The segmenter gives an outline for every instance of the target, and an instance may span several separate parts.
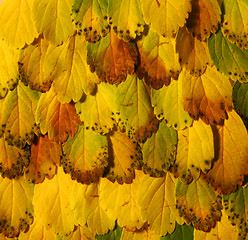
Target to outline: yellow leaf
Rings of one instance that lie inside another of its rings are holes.
[[[75,105],[71,103],[67,103],[63,104],[59,102],[53,88],[51,88],[48,93],[43,93],[40,98],[38,104],[36,111],[36,122],[40,125],[41,133],[45,135],[47,133],[50,140],[52,140],[60,144],[67,140],[68,136],[73,137],[77,131],[79,125],[81,125],[81,122],[79,118],[76,113]]]
[[[25,44],[25,43],[30,44],[34,38],[38,36],[37,32],[34,26],[34,23],[31,16],[31,12],[33,5],[34,0],[2,0],[0,3],[0,39],[5,39],[7,43],[14,47],[18,48],[22,48]]]
[[[123,228],[121,238],[120,240],[151,240],[159,240],[161,236],[155,233],[149,229],[145,229],[141,231],[133,232],[128,231],[124,229]]]
[[[76,226],[73,233],[68,237],[62,238],[65,240],[95,240],[95,234],[89,230],[89,228],[85,225],[83,226]]]
[[[195,77],[185,71],[182,72],[179,77],[182,79],[183,91],[183,97],[182,102],[185,110],[188,111],[191,117],[196,120],[200,117],[206,124],[212,123],[213,124],[223,124],[224,120],[227,119],[227,111],[231,110],[233,106],[231,96],[232,91],[232,87],[228,78],[216,70],[214,66],[212,67],[207,67],[206,72],[199,77]]]
[[[55,234],[59,234],[62,236],[68,236],[73,231],[74,227],[74,219],[73,212],[70,201],[71,194],[72,190],[71,187],[73,183],[69,175],[64,173],[61,167],[59,167],[57,173],[52,180],[45,179],[43,183],[35,185],[33,202],[34,206],[34,211],[37,218],[41,218],[44,222],[46,229],[52,228]]]
[[[186,22],[186,18],[188,18],[188,14],[191,10],[191,0],[176,0],[178,1],[170,0],[140,0],[142,5],[143,12],[144,18],[147,24],[151,24],[151,29],[156,32],[157,32],[161,35],[168,36],[168,37],[175,36],[178,30],[179,26],[183,26]]]
[[[146,175],[142,181],[139,188],[138,193],[138,203],[141,208],[141,214],[144,221],[148,221],[152,231],[156,234],[162,236],[173,232],[175,228],[176,221],[181,224],[183,224],[183,219],[179,217],[176,208],[175,189],[177,180],[173,176],[173,175],[167,172],[165,177],[159,178],[153,178]]]
[[[53,45],[59,45],[66,40],[69,36],[73,35],[74,31],[74,27],[73,27],[71,19],[70,14],[71,7],[73,3],[73,0],[66,0],[62,1],[58,0],[42,0],[44,1],[37,0],[33,0],[32,13],[36,28],[39,34],[43,34],[46,40],[50,41]]]
[[[202,170],[202,172],[207,172],[211,167],[212,159],[213,161],[215,156],[214,149],[214,139],[212,130],[210,126],[205,124],[200,120],[198,121],[194,121],[193,126],[184,130],[178,131],[178,144],[176,160],[173,168],[173,172],[176,176],[181,178],[179,179],[185,183],[188,183],[192,181],[192,179],[198,179]]]
[[[101,207],[111,218],[116,219],[119,226],[132,231],[139,229],[143,226],[144,222],[141,216],[140,207],[137,202],[137,192],[142,181],[145,175],[142,171],[136,171],[136,176],[132,184],[125,184],[121,185],[116,182],[114,183],[110,182],[109,180],[105,178],[101,179],[100,188],[99,186],[100,204]]]
[[[28,231],[29,227],[33,221],[33,207],[32,203],[33,195],[33,184],[29,183],[22,177],[16,179],[8,180],[10,179],[0,177],[0,224],[0,232],[7,237],[17,237],[20,232],[24,232]]]
[[[219,26],[218,25],[221,21],[221,9],[219,4],[217,0],[193,0],[192,2],[191,0],[192,6],[192,10],[189,14],[189,18],[187,20],[186,25],[189,31],[192,33],[193,37],[197,37],[197,39],[203,41],[210,36],[211,33],[215,33],[217,30]]]
[[[214,189],[224,194],[228,194],[235,191],[237,187],[237,185],[241,185],[244,179],[244,175],[248,174],[248,136],[246,128],[242,120],[236,112],[234,111],[229,113],[228,118],[225,122],[224,127],[213,127],[215,140],[216,152],[216,158],[214,164],[212,168],[204,177],[210,184]]]

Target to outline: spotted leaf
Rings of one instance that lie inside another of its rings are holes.
[[[1,30],[0,35],[0,39],[5,39],[7,44],[17,48],[21,48],[26,44],[24,43],[30,44],[33,40],[38,35],[33,22],[31,15],[34,0],[28,1],[30,0],[2,0],[0,4],[0,28]]]
[[[195,77],[185,71],[180,74],[180,78],[182,78],[182,84],[184,87],[182,99],[182,102],[185,110],[189,112],[189,114],[192,118],[196,120],[200,117],[206,124],[212,123],[213,124],[223,124],[224,120],[228,118],[227,111],[230,111],[232,108],[232,102],[231,97],[232,87],[227,77],[217,71],[215,67],[208,67],[205,73],[198,77]]]
[[[33,184],[29,183],[22,177],[15,179],[9,180],[8,178],[4,178],[0,177],[0,202],[1,206],[0,211],[0,232],[5,236],[9,238],[18,237],[19,233],[28,231],[29,227],[33,221],[33,207],[32,203],[33,193]]]
[[[37,184],[43,182],[45,178],[52,179],[53,177],[57,172],[57,167],[60,163],[60,156],[62,155],[61,148],[57,143],[53,142],[49,139],[47,135],[43,136],[40,136],[36,143],[32,143],[31,148],[30,164],[29,165],[25,170],[25,178],[30,181]]]
[[[210,54],[213,61],[217,69],[222,72],[227,76],[228,76],[233,80],[237,80],[241,82],[246,82],[248,79],[248,50],[243,49],[243,50],[239,48],[236,44],[233,44],[224,37],[223,33],[221,30],[216,33],[218,34],[213,34],[208,40],[208,45]]]
[[[40,98],[38,104],[36,112],[36,122],[40,125],[41,133],[45,135],[47,133],[50,140],[54,141],[60,144],[60,143],[65,142],[68,136],[73,137],[77,131],[78,127],[81,123],[80,119],[76,113],[75,105],[71,103],[67,103],[63,104],[59,101],[52,87],[47,93],[43,93]]]
[[[34,136],[34,132],[38,133],[35,121],[35,111],[39,97],[38,93],[24,86],[23,83],[19,82],[18,86],[12,91],[2,100],[0,102],[0,134],[3,133],[6,140],[8,144],[15,145],[18,147],[24,147],[26,143],[30,144]]]
[[[74,23],[79,35],[83,34],[88,42],[96,42],[102,37],[106,36],[109,31],[110,28],[107,21],[107,13],[108,1],[106,0],[90,0],[86,1],[80,0],[74,0],[74,2],[72,8],[72,20]]]
[[[110,85],[106,83],[99,83],[96,88],[94,94],[88,95],[75,105],[81,120],[84,124],[86,129],[90,129],[102,135],[107,133],[115,127],[116,123],[114,114],[116,111],[116,109],[114,101],[116,92],[116,85]]]
[[[177,180],[168,171],[164,177],[160,178],[153,178],[146,175],[142,181],[139,188],[138,195],[138,203],[141,208],[141,212],[143,219],[148,221],[152,231],[156,234],[162,236],[168,233],[172,233],[175,229],[176,221],[181,224],[184,222],[182,218],[180,218],[176,210],[175,187]]]
[[[120,39],[118,37],[112,29],[109,34],[105,37],[100,39],[97,43],[88,43],[88,50],[87,61],[90,66],[92,72],[96,71],[97,75],[102,82],[107,82],[111,84],[118,84],[126,79],[127,74],[133,74],[136,66],[138,62],[138,53],[136,45],[134,42],[129,42],[127,43]]]
[[[154,112],[159,120],[164,119],[168,126],[172,126],[176,129],[181,130],[192,125],[192,118],[190,118],[189,114],[183,109],[182,100],[182,95],[183,89],[182,82],[182,78],[181,78],[176,81],[172,80],[171,84],[168,86],[163,86],[161,89],[157,90],[152,89],[151,96],[152,105],[154,108]]]
[[[211,167],[211,163],[215,156],[214,149],[214,139],[212,130],[210,126],[205,124],[201,120],[197,121],[194,121],[193,126],[184,130],[178,131],[178,143],[176,160],[173,169],[173,171],[176,177],[180,177],[180,180],[185,183],[188,183],[192,181],[192,179],[198,179],[200,175],[201,171],[206,173]]]
[[[207,65],[213,65],[209,52],[208,45],[206,41],[201,41],[191,35],[185,27],[184,28],[180,28],[176,40],[176,50],[179,54],[179,60],[182,67],[183,67],[193,75],[198,76],[205,72]]]
[[[73,35],[74,31],[74,27],[73,27],[70,15],[70,11],[73,1],[74,0],[67,0],[63,1],[55,0],[47,0],[41,1],[37,0],[33,0],[33,4],[32,13],[35,26],[39,34],[43,34],[45,39],[49,41],[53,44],[58,45],[62,44],[69,36]]]
[[[186,18],[188,18],[188,14],[191,10],[191,0],[177,0],[179,1],[167,0],[163,1],[159,0],[141,0],[144,18],[147,24],[151,24],[151,29],[157,32],[161,35],[168,36],[168,37],[175,36],[178,30],[179,26],[183,26],[186,22]]]
[[[152,132],[156,130],[158,123],[155,119],[153,113],[153,109],[151,105],[149,92],[143,80],[139,80],[135,75],[132,76],[128,75],[126,81],[118,85],[116,96],[116,106],[117,110],[116,117],[119,125],[121,129],[125,130],[127,134],[130,138],[135,138],[143,142],[147,137],[151,136]]]
[[[123,0],[111,0],[113,1],[109,1],[108,10],[109,21],[112,26],[114,31],[118,34],[118,37],[124,39],[125,41],[129,41],[130,39],[134,39],[141,34],[144,30],[145,23],[143,17],[140,0],[127,0],[129,1]]]
[[[69,138],[64,145],[63,150],[64,156],[62,160],[62,165],[66,173],[70,173],[73,180],[76,180],[84,184],[89,184],[93,182],[97,182],[104,172],[104,168],[108,165],[107,157],[108,159],[108,142],[106,136],[101,136],[89,130],[85,130],[85,126],[80,126],[78,132],[73,138]]]
[[[192,223],[195,229],[207,232],[216,226],[216,222],[221,220],[221,215],[222,203],[221,196],[216,194],[200,177],[198,180],[191,183],[187,185],[178,180],[176,190],[176,202],[177,202],[176,206],[180,215],[183,216],[187,224]]]
[[[195,37],[199,40],[203,41],[210,36],[211,33],[215,33],[221,20],[221,9],[219,4],[217,0],[195,0],[191,2],[192,4],[192,10],[189,14],[189,18],[187,20],[186,25],[188,29],[192,34]]]
[[[158,89],[165,85],[169,85],[171,77],[177,79],[178,76],[181,69],[179,62],[179,58],[177,53],[175,51],[175,39],[163,37],[156,33],[150,30],[147,36],[143,37],[142,40],[137,42],[141,60],[140,59],[140,64],[137,70],[137,74],[139,78],[144,78],[148,85],[149,85],[153,88]]]
[[[216,127],[212,130],[214,130],[216,156],[214,164],[211,170],[207,173],[205,177],[207,182],[215,189],[224,194],[228,194],[235,191],[237,187],[237,185],[241,185],[244,179],[244,175],[248,174],[248,169],[247,165],[248,161],[248,136],[247,131],[241,119],[235,111],[229,112],[229,118],[225,122],[224,127]]]
[[[165,121],[161,121],[158,131],[151,136],[151,137],[147,139],[143,146],[142,151],[143,153],[142,168],[144,172],[149,174],[154,177],[159,177],[165,175],[164,170],[168,170],[174,163],[176,155],[177,143],[177,134],[175,130],[171,127],[170,128],[166,125]]]

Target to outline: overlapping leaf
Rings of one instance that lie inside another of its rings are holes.
[[[198,119],[199,117],[207,124],[211,123],[214,124],[223,124],[225,118],[227,120],[227,111],[230,111],[232,108],[232,102],[231,97],[232,87],[227,77],[217,71],[215,67],[207,67],[206,72],[199,77],[195,77],[185,71],[184,70],[180,76],[182,79],[182,84],[184,87],[182,101],[185,110],[189,112],[190,116],[194,119]]]
[[[125,130],[127,134],[130,138],[135,138],[143,142],[147,137],[151,136],[152,132],[156,131],[158,123],[155,118],[153,114],[153,109],[151,105],[149,93],[145,84],[143,80],[139,80],[135,75],[132,76],[128,75],[126,81],[120,84],[117,89],[116,96],[117,120],[119,125],[121,129]]]
[[[72,179],[76,180],[84,184],[89,184],[93,182],[97,182],[104,172],[104,168],[108,165],[107,157],[108,159],[108,141],[106,136],[101,136],[95,133],[90,130],[86,130],[84,126],[80,126],[78,132],[73,138],[69,138],[64,145],[63,150],[64,156],[62,160],[62,164],[65,172],[71,174]]]
[[[79,118],[76,113],[75,105],[71,103],[67,103],[63,104],[59,102],[52,87],[47,93],[43,93],[39,100],[36,112],[36,122],[40,125],[41,133],[44,134],[48,133],[49,139],[54,141],[60,144],[67,140],[68,136],[73,137],[77,131],[78,127],[81,123]]]
[[[60,166],[57,173],[52,180],[45,179],[43,183],[35,185],[34,199],[33,200],[35,214],[37,218],[41,218],[44,222],[46,229],[51,228],[55,234],[62,236],[68,236],[73,231],[74,227],[74,217],[71,205],[70,200],[72,189],[71,187],[73,183],[69,175],[65,174]]]
[[[33,193],[33,185],[29,183],[22,177],[15,179],[9,180],[8,178],[4,178],[0,177],[0,206],[1,204],[0,213],[0,233],[10,238],[18,236],[20,232],[24,232],[28,231],[29,227],[33,221],[33,207],[32,203]]]
[[[118,226],[116,227],[115,228],[115,229],[104,235],[96,235],[96,239],[99,240],[120,240],[122,234],[123,228],[122,228]]]
[[[8,144],[13,144],[19,147],[24,147],[26,143],[30,144],[34,136],[34,132],[37,132],[37,129],[35,121],[35,112],[37,104],[39,97],[38,93],[24,86],[23,83],[19,82],[18,86],[12,91],[2,100],[0,102],[0,136],[2,131],[3,134],[4,132],[4,136]]]
[[[176,196],[177,208],[181,217],[182,215],[188,224],[192,223],[195,229],[207,232],[211,230],[211,229],[215,227],[217,221],[220,221],[221,217],[221,211],[222,207],[221,200],[221,196],[216,194],[200,177],[198,180],[186,185],[180,181],[177,182],[176,191]]]
[[[237,45],[233,44],[229,41],[227,39],[223,34],[221,30],[216,33],[218,34],[213,34],[209,39],[208,41],[209,51],[212,59],[217,69],[218,69],[226,75],[230,77],[232,79],[236,81],[237,80],[243,82],[247,81],[248,79],[248,50],[242,49],[240,49]]]
[[[116,181],[120,184],[126,183],[130,184],[135,177],[135,173],[134,168],[139,168],[139,160],[142,158],[140,146],[134,141],[128,138],[126,134],[118,130],[114,132],[109,134],[109,163],[107,177],[112,182]]]
[[[127,42],[127,43],[120,39],[118,37],[112,29],[109,34],[96,43],[89,43],[87,49],[88,49],[87,62],[90,66],[92,72],[96,71],[96,73],[102,82],[107,82],[111,84],[118,84],[126,79],[127,75],[128,74],[132,75],[134,73],[136,65],[138,64],[138,51],[135,42]]]
[[[177,134],[175,130],[171,127],[170,128],[166,125],[165,121],[162,121],[159,126],[159,128],[157,132],[153,134],[150,138],[148,138],[144,144],[142,149],[143,155],[142,168],[145,173],[149,173],[150,176],[157,177],[165,175],[164,170],[168,170],[174,163],[176,157],[177,141]]]
[[[171,77],[177,79],[178,76],[181,69],[179,62],[179,57],[175,50],[175,39],[170,38],[166,38],[161,36],[155,32],[149,30],[148,35],[142,38],[142,40],[137,42],[141,60],[140,59],[140,64],[137,70],[137,74],[139,78],[144,78],[148,85],[149,85],[153,88],[158,89],[165,85],[169,85]]]
[[[191,182],[193,178],[194,179],[198,179],[200,175],[201,171],[206,173],[211,167],[211,163],[215,156],[214,149],[214,139],[212,130],[210,126],[205,124],[200,120],[198,121],[194,121],[193,126],[184,130],[178,131],[178,143],[176,159],[173,171],[176,176],[179,177],[182,182],[187,183]]]
[[[57,173],[57,167],[60,163],[60,158],[62,154],[61,149],[61,148],[57,143],[53,142],[49,139],[47,135],[39,137],[39,138],[36,143],[32,143],[31,148],[31,153],[29,166],[25,169],[25,178],[30,181],[34,183],[40,183],[44,181],[45,177],[52,180],[53,176]]]
[[[72,9],[72,21],[74,22],[75,26],[78,31],[79,35],[84,34],[86,40],[90,42],[94,42],[99,41],[100,37],[104,37],[108,33],[110,28],[107,21],[107,13],[108,1],[106,0],[90,0],[86,1],[80,0],[74,0],[73,6]]]
[[[8,44],[17,48],[21,48],[26,44],[24,43],[30,44],[33,40],[38,35],[36,30],[34,26],[34,23],[31,16],[31,12],[33,5],[34,0],[2,0],[0,6],[0,27],[1,31],[0,34],[0,39],[5,39]]]
[[[116,107],[114,102],[116,93],[116,85],[110,85],[106,83],[102,83],[97,85],[94,94],[88,95],[75,105],[81,120],[84,124],[86,129],[91,129],[96,132],[100,134],[105,134],[112,130],[116,124],[115,117]]]
[[[224,194],[228,194],[235,191],[237,187],[237,185],[241,185],[244,179],[244,175],[248,174],[248,169],[247,165],[248,161],[248,136],[247,131],[241,119],[235,111],[229,113],[229,118],[225,122],[224,127],[214,128],[214,132],[216,152],[215,154],[216,156],[214,164],[212,168],[205,176],[206,179],[210,184],[213,188]]]
[[[161,236],[168,234],[166,233],[171,233],[175,230],[176,221],[181,224],[183,223],[183,219],[179,217],[176,209],[175,188],[176,180],[173,175],[167,172],[165,177],[159,178],[153,178],[146,175],[142,181],[139,188],[138,195],[138,203],[141,208],[141,212],[143,219],[148,221],[152,231],[157,234]]]
[[[142,231],[139,231],[131,232],[124,229],[123,228],[122,234],[120,240],[127,240],[125,239],[133,240],[156,240],[160,239],[158,234],[155,233],[146,227],[147,228],[142,229]]]
[[[37,0],[33,0],[32,14],[34,22],[35,22],[35,26],[39,34],[43,34],[46,40],[50,41],[53,45],[59,45],[66,40],[69,36],[73,35],[74,31],[74,27],[73,27],[70,15],[70,11],[73,1],[74,0],[67,0],[63,1],[55,0],[47,0],[41,1]]]
[[[192,34],[193,36],[202,41],[209,37],[211,33],[215,33],[221,20],[221,9],[219,4],[217,0],[194,0],[196,1],[191,1],[192,5],[192,10],[189,14],[189,18],[187,20],[186,25],[189,30]]]
[[[195,231],[192,230],[194,229],[191,225],[189,226],[185,225],[187,224],[182,225],[176,224],[176,226],[175,230],[172,234],[168,234],[165,236],[160,238],[160,240],[179,240],[177,239],[184,240],[193,240],[193,236]]]
[[[118,37],[124,39],[125,41],[129,41],[130,39],[134,39],[141,34],[144,30],[145,23],[143,17],[140,0],[111,0],[113,1],[109,1],[108,10],[109,21],[112,26],[114,31],[118,34]]]
[[[192,123],[192,118],[190,118],[189,114],[183,109],[182,100],[182,93],[183,89],[182,82],[182,78],[181,78],[176,81],[172,80],[171,84],[167,87],[165,87],[165,86],[158,90],[153,89],[151,93],[152,97],[151,96],[152,105],[154,108],[154,112],[156,116],[160,120],[164,118],[168,126],[172,126],[176,129],[181,130],[185,128],[185,127],[189,127]]]
[[[213,64],[210,56],[208,46],[206,42],[207,41],[201,41],[191,35],[185,27],[181,28],[180,27],[176,40],[176,50],[179,54],[179,59],[181,66],[182,66],[193,75],[198,76],[205,72],[207,65],[211,65]]]
[[[186,18],[188,18],[188,14],[191,10],[191,0],[177,0],[179,1],[167,0],[163,1],[157,0],[141,0],[144,18],[147,24],[151,24],[151,29],[157,32],[161,35],[168,36],[168,37],[175,36],[178,30],[179,26],[183,26],[186,22]]]
[[[84,239],[91,240],[95,240],[95,234],[91,232],[87,226],[85,225],[83,226],[75,226],[73,233],[69,236],[62,239],[69,240],[80,240]]]
[[[247,15],[248,5],[247,1],[243,0],[224,0],[223,3],[223,7],[225,11],[223,27],[224,33],[232,43],[236,43],[240,48],[243,48],[248,49],[248,43],[247,39],[248,29],[248,17]]]

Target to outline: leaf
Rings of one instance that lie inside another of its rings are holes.
[[[28,231],[29,227],[33,221],[33,207],[32,203],[33,193],[33,185],[29,183],[22,177],[15,179],[9,180],[8,178],[4,178],[0,177],[0,206],[1,204],[0,213],[0,233],[9,238],[16,237],[18,236],[20,232],[24,232]]]
[[[199,0],[195,1],[192,1],[192,9],[187,20],[186,25],[188,29],[192,34],[193,36],[202,41],[206,40],[206,38],[209,38],[211,33],[215,33],[218,29],[218,25],[221,21],[221,9],[219,4],[217,0]]]
[[[119,39],[117,35],[111,30],[109,34],[105,37],[100,39],[97,43],[88,43],[87,50],[88,48],[87,57],[87,62],[90,66],[91,71],[93,72],[95,71],[97,75],[102,82],[107,82],[111,84],[115,84],[117,85],[121,82],[126,80],[127,74],[133,75],[136,66],[138,63],[138,51],[135,42],[129,42],[127,43]]]
[[[51,180],[45,179],[43,183],[35,185],[34,197],[33,202],[34,206],[34,210],[36,217],[41,218],[44,222],[46,229],[51,228],[55,234],[59,234],[62,236],[68,236],[73,231],[74,227],[74,219],[73,212],[70,201],[70,197],[72,192],[72,188],[71,187],[73,183],[69,175],[64,173],[61,167],[58,167],[57,174]]]
[[[234,107],[236,111],[241,117],[245,125],[248,126],[248,106],[247,108],[248,100],[248,83],[241,83],[237,81],[237,83],[236,81],[233,87],[232,96]]]
[[[36,143],[32,143],[31,148],[30,164],[29,165],[25,170],[25,178],[33,183],[38,184],[36,183],[41,183],[46,179],[44,178],[52,179],[57,172],[57,168],[60,164],[60,158],[62,154],[61,148],[57,143],[53,142],[49,139],[47,135],[43,136],[40,136]]]
[[[222,207],[221,200],[221,196],[216,194],[200,177],[198,180],[191,183],[187,185],[179,181],[177,182],[176,191],[176,202],[177,202],[176,206],[180,215],[183,216],[187,224],[192,223],[195,229],[207,232],[211,230],[211,228],[215,227],[217,221],[220,221],[221,217],[221,211]]]
[[[93,42],[94,42],[98,41],[101,37],[105,37],[109,31],[110,27],[108,24],[107,19],[107,13],[108,1],[104,0],[90,0],[86,1],[80,0],[74,0],[74,2],[72,8],[72,20],[74,23],[79,35],[83,34],[85,37],[86,41]]]
[[[145,24],[143,17],[140,0],[127,0],[129,1],[123,0],[111,0],[113,1],[109,1],[108,10],[109,22],[112,26],[113,29],[116,34],[118,34],[118,37],[124,40],[124,41],[128,41],[132,39],[135,39],[138,35],[139,37],[144,30]]]
[[[232,89],[229,79],[222,74],[217,71],[215,67],[207,67],[206,72],[199,77],[195,77],[185,71],[183,71],[179,78],[183,79],[182,80],[182,85],[184,86],[182,99],[182,103],[184,107],[184,110],[188,111],[191,117],[196,120],[200,117],[204,123],[209,124],[223,124],[224,120],[227,119],[227,111],[231,111],[232,107],[231,93]]]
[[[193,75],[195,76],[199,76],[204,73],[208,65],[212,66],[213,64],[209,52],[208,45],[206,41],[201,41],[191,35],[188,31],[186,27],[182,27],[184,28],[180,28],[176,39],[176,50],[179,54],[179,60],[182,67],[183,67]]]
[[[106,234],[110,230],[114,229],[115,223],[115,219],[111,218],[101,207],[99,201],[99,183],[93,183],[89,185],[84,185],[80,183],[75,182],[73,188],[71,201],[74,212],[74,216],[78,224],[83,225],[87,224],[88,228],[94,233],[101,235]]]
[[[109,216],[113,219],[117,219],[118,226],[123,227],[127,230],[132,231],[136,230],[141,229],[145,222],[142,218],[141,215],[140,207],[138,203],[138,196],[137,194],[139,187],[143,180],[145,175],[142,171],[136,171],[135,174],[136,176],[132,184],[125,184],[121,185],[116,182],[114,183],[110,182],[109,180],[105,178],[101,179],[100,187],[99,188],[100,198],[99,200],[100,206],[108,216]]]
[[[95,74],[91,73],[87,65],[86,60],[87,49],[86,48],[86,43],[83,38],[78,35],[74,35],[76,36],[69,37],[67,41],[59,47],[49,46],[46,55],[44,67],[45,79],[52,79],[54,89],[61,103],[68,103],[72,100],[77,103],[81,98],[84,92],[89,93],[93,91],[95,87],[95,83],[98,83],[98,80]]]
[[[248,19],[247,15],[248,5],[247,1],[243,0],[236,0],[232,1],[228,0],[224,0],[223,3],[224,13],[223,31],[224,33],[232,43],[236,43],[240,48],[243,48],[248,49],[247,35],[248,33]]]
[[[151,29],[161,35],[164,35],[170,37],[174,37],[179,27],[184,25],[186,21],[186,18],[188,18],[188,14],[191,10],[191,0],[178,0],[180,1],[167,0],[163,1],[159,0],[141,0],[144,18],[146,23],[151,25]]]
[[[29,1],[30,0],[2,0],[0,6],[0,28],[1,30],[0,35],[0,39],[5,39],[6,43],[16,48],[21,48],[26,44],[24,43],[30,44],[33,40],[38,35],[36,30],[34,26],[34,23],[31,17],[31,10],[33,6],[33,0]]]
[[[151,93],[151,97],[152,105],[154,108],[154,112],[159,120],[164,119],[168,126],[172,126],[176,129],[181,130],[192,125],[192,119],[189,115],[188,112],[184,111],[182,103],[182,95],[183,89],[182,82],[182,78],[181,78],[176,81],[172,80],[169,86],[168,87],[164,86],[161,89],[157,90],[152,89]]]
[[[29,86],[29,88],[43,92],[49,91],[49,90],[51,86],[52,80],[49,76],[49,78],[45,79],[44,75],[44,70],[45,56],[46,56],[49,43],[48,41],[40,37],[40,38],[36,39],[33,43],[20,50],[18,63],[20,78],[21,80],[24,84]]]
[[[69,237],[63,238],[61,239],[70,240],[80,240],[84,239],[89,240],[95,240],[95,234],[92,233],[86,225],[82,226],[76,226],[74,227],[74,231]]]
[[[29,163],[29,155],[30,155],[27,149],[22,149],[18,148],[15,146],[8,145],[4,138],[0,138],[0,153],[1,151],[0,158],[0,171],[2,178],[6,177],[10,179],[17,177],[23,174],[23,167],[28,165]]]
[[[154,233],[163,236],[174,231],[176,223],[176,221],[183,225],[183,219],[179,217],[176,208],[175,189],[176,179],[168,171],[164,177],[160,178],[153,178],[146,175],[142,181],[139,188],[138,195],[138,203],[141,208],[141,214],[144,220],[147,220],[149,225]]]
[[[150,30],[147,36],[143,37],[142,40],[137,42],[138,48],[140,55],[140,64],[138,68],[136,73],[138,77],[145,80],[147,84],[153,88],[158,89],[165,85],[169,85],[171,78],[177,79],[181,68],[179,63],[179,59],[178,55],[175,50],[175,39],[167,38],[161,36],[157,33]]]
[[[197,240],[212,240],[231,239],[237,239],[237,230],[235,226],[232,226],[225,212],[226,211],[222,211],[222,217],[220,222],[217,222],[216,227],[209,232],[205,232],[197,230],[194,231],[194,239]]]
[[[211,168],[211,164],[214,159],[215,155],[214,150],[214,139],[212,130],[210,126],[205,124],[201,120],[197,121],[194,121],[193,126],[184,130],[178,131],[178,142],[176,160],[174,165],[173,172],[176,177],[180,177],[180,180],[185,183],[188,183],[192,181],[192,179],[198,179],[201,172],[205,173]]]
[[[63,104],[59,102],[52,87],[49,92],[42,94],[39,100],[36,112],[36,122],[40,125],[41,133],[45,135],[47,133],[50,140],[54,141],[59,144],[66,141],[68,136],[73,137],[78,129],[78,125],[82,125],[81,124],[80,120],[76,113],[75,105],[71,103],[67,103]]]
[[[124,229],[123,228],[121,239],[119,240],[127,240],[125,239],[132,240],[157,240],[159,239],[159,235],[155,234],[154,232],[149,229],[146,228],[141,231],[139,231],[131,232]]]
[[[139,160],[141,159],[142,155],[140,147],[137,142],[133,141],[134,140],[129,139],[127,135],[118,130],[113,132],[113,133],[108,135],[109,139],[109,163],[107,177],[110,181],[114,182],[116,181],[120,184],[127,183],[129,184],[133,182],[135,175],[134,167],[139,169]]]
[[[247,131],[242,121],[236,112],[234,111],[229,113],[229,118],[225,122],[224,126],[217,128],[213,128],[214,132],[216,151],[216,158],[213,167],[204,177],[209,184],[217,191],[224,194],[228,194],[235,191],[237,187],[237,185],[241,185],[244,179],[244,175],[248,174],[247,160],[248,162],[248,136]]]
[[[167,127],[165,121],[161,121],[158,131],[151,136],[144,144],[142,150],[143,153],[142,168],[145,173],[149,173],[153,177],[160,177],[165,175],[165,171],[169,170],[169,169],[174,163],[176,157],[177,141],[177,135],[176,131],[172,128]]]
[[[12,91],[2,100],[0,102],[0,110],[1,114],[0,121],[0,130],[4,135],[6,141],[11,145],[15,145],[18,147],[23,147],[26,143],[30,144],[33,139],[35,131],[37,133],[37,127],[35,121],[35,111],[39,97],[38,93],[29,89],[29,88],[24,86],[20,81],[18,86]]]
[[[118,226],[115,229],[104,235],[96,235],[96,239],[99,240],[120,240],[122,233],[122,228]]]
[[[41,1],[37,0],[33,0],[32,16],[35,23],[35,26],[39,34],[43,34],[45,39],[49,41],[55,45],[59,45],[63,43],[69,36],[73,35],[74,31],[70,15],[70,11],[73,1],[74,0],[67,0],[63,1],[55,0],[47,0]]]
[[[194,230],[193,226],[187,226],[186,224],[182,225],[182,226],[176,223],[175,231],[172,233],[160,238],[160,240],[179,240],[177,239],[184,240],[193,240],[194,238],[194,232],[198,231],[196,230]]]
[[[149,92],[143,80],[139,80],[135,75],[131,76],[129,74],[126,81],[118,85],[115,98],[116,100],[116,104],[117,112],[116,112],[118,124],[123,131],[126,131],[127,135],[131,138],[135,138],[140,141],[144,141],[147,137],[151,136],[152,132],[157,131],[158,122],[155,118],[153,113],[153,109],[151,105],[150,96]]]
[[[17,86],[18,80],[18,73],[17,56],[18,51],[12,47],[8,46],[5,41],[1,40],[0,43],[0,73],[1,77],[0,82],[0,99],[4,98],[7,94],[8,90],[12,90]]]
[[[244,50],[240,49],[237,45],[233,44],[227,40],[227,38],[223,36],[223,32],[218,30],[217,34],[213,34],[208,40],[208,44],[210,55],[217,69],[222,72],[227,76],[229,76],[232,80],[236,81],[237,80],[241,82],[246,82],[248,79],[248,50]]]
[[[77,134],[73,138],[69,138],[65,143],[63,147],[63,152],[64,156],[62,160],[62,165],[66,173],[70,173],[73,180],[76,180],[84,184],[89,184],[93,182],[97,182],[104,172],[104,168],[108,165],[107,157],[108,159],[108,144],[107,137],[98,135],[91,131],[85,130],[85,126],[80,126]]]
[[[113,129],[116,124],[114,113],[116,112],[116,108],[114,100],[116,93],[116,85],[110,85],[106,83],[99,83],[96,88],[94,94],[88,95],[75,105],[77,110],[78,115],[79,115],[81,120],[84,124],[86,129],[91,129],[97,133],[102,135],[107,133]]]

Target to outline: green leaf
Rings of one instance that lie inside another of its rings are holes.
[[[180,225],[177,223],[176,222],[176,227],[174,232],[172,234],[168,234],[165,236],[160,238],[160,240],[180,240],[193,240],[194,233],[194,229],[192,225],[189,226],[185,224],[184,225]]]
[[[236,45],[227,40],[227,38],[223,36],[223,33],[220,29],[216,34],[212,34],[212,36],[208,39],[208,43],[210,54],[211,57],[217,69],[222,72],[226,75],[231,77],[232,80],[243,82],[248,81],[248,50],[243,50],[241,49]]]
[[[117,225],[117,227],[115,229],[104,235],[96,235],[96,239],[99,240],[120,240],[122,233],[122,229],[124,228],[122,228]]]

